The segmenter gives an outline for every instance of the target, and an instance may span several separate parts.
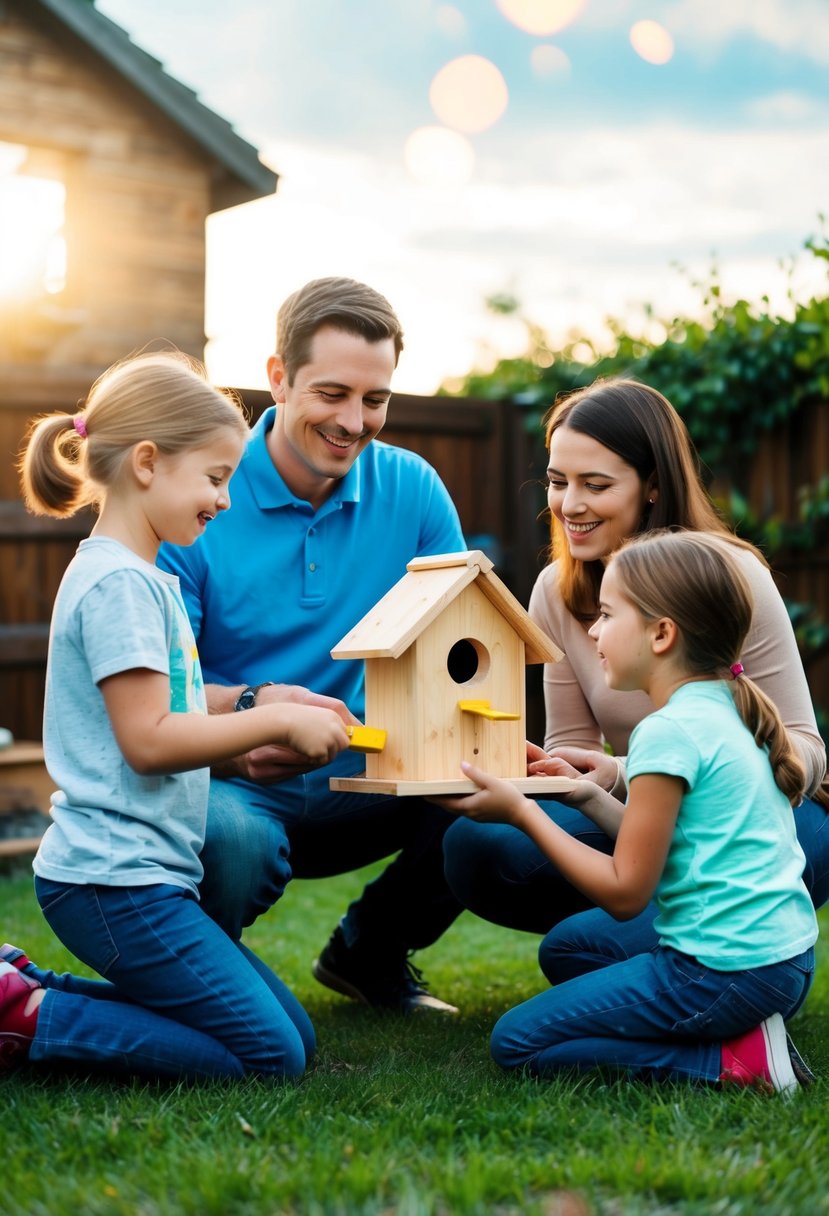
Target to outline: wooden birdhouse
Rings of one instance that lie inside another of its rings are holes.
[[[467,759],[493,775],[509,779],[525,791],[554,793],[571,787],[566,778],[526,778],[525,664],[558,661],[562,654],[493,572],[493,564],[482,551],[474,551],[418,558],[408,563],[406,574],[330,653],[334,659],[364,659],[366,678],[366,722],[381,735],[375,751],[368,736],[365,777],[331,778],[331,789],[399,794],[454,793],[475,788],[460,772],[460,762]]]

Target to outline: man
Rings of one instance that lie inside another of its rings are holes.
[[[312,281],[286,300],[278,314],[276,352],[267,363],[274,405],[259,419],[232,485],[233,509],[215,519],[192,548],[163,547],[161,563],[178,576],[195,631],[211,713],[242,712],[255,703],[277,700],[332,706],[350,723],[363,719],[364,664],[330,659],[330,650],[405,573],[406,563],[415,556],[465,549],[456,509],[435,471],[417,455],[375,440],[386,420],[392,375],[404,342],[400,323],[386,300],[371,288],[349,279],[331,278]],[[330,792],[329,777],[362,772],[365,757],[348,752],[315,772],[304,757],[271,746],[241,757],[212,779],[201,898],[206,909],[234,939],[281,896],[290,877],[320,877],[347,872],[396,853],[396,857],[352,904],[312,968],[315,977],[331,989],[369,1004],[405,1012],[426,1008],[457,1012],[430,993],[408,955],[436,941],[461,910],[443,876],[442,839],[451,817],[425,801]]]

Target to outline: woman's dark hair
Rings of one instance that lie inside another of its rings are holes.
[[[718,514],[702,482],[699,459],[685,425],[671,403],[655,389],[632,380],[602,379],[557,401],[544,419],[547,449],[558,429],[567,428],[587,436],[609,449],[635,470],[644,486],[656,491],[654,504],[645,511],[638,531],[674,527],[726,536],[736,545],[758,551],[732,534]],[[552,516],[550,558],[558,562],[558,582],[565,605],[576,617],[593,620],[598,612],[598,593],[604,567],[601,561],[584,562],[572,556],[558,520]]]

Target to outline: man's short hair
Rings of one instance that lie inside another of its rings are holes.
[[[309,361],[312,338],[320,328],[327,325],[364,338],[371,343],[391,338],[394,343],[396,365],[403,347],[403,331],[395,312],[384,296],[368,286],[349,278],[329,277],[311,281],[290,295],[283,303],[278,311],[276,352],[282,360],[289,385],[293,383],[297,371]]]

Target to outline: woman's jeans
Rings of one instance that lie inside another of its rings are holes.
[[[547,1075],[563,1069],[611,1068],[641,1078],[717,1082],[721,1073],[721,1043],[747,1032],[775,1012],[792,1017],[807,996],[814,969],[814,952],[811,948],[792,960],[739,972],[715,971],[690,957],[664,946],[558,985],[509,1011],[497,1023],[492,1034],[491,1049],[494,1060],[505,1069],[525,1068],[532,1075]]]
[[[248,948],[230,939],[201,909],[195,896],[183,887],[161,884],[138,887],[115,887],[58,883],[35,878],[36,895],[48,923],[67,949],[107,980],[90,980],[26,968],[46,988],[29,1057],[36,1061],[83,1063],[113,1071],[179,1079],[242,1077],[247,1074],[288,1078],[300,1075],[315,1046],[314,1031],[307,1014],[288,988]]]

